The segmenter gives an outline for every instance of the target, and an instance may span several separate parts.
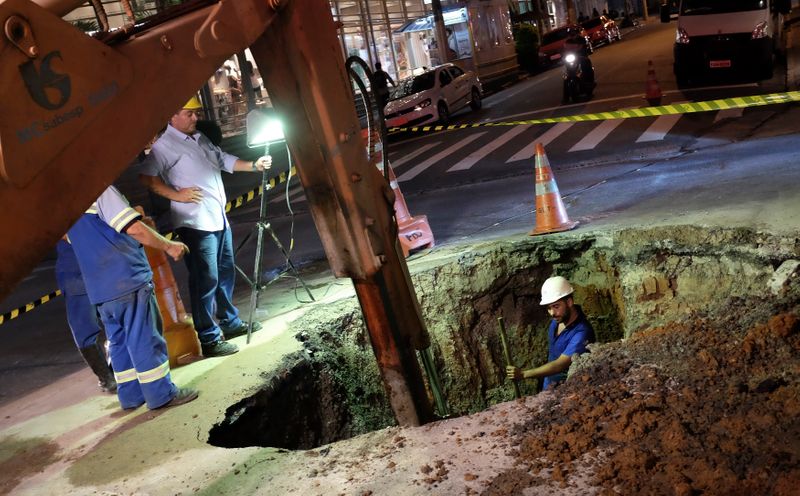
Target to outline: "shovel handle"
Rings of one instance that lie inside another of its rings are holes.
[[[504,321],[503,317],[498,317],[499,329],[500,330],[499,334],[505,360],[508,366],[513,366],[510,352],[508,346],[505,328]],[[517,379],[513,379],[513,385],[515,396],[517,399],[521,398],[521,394],[519,386]]]

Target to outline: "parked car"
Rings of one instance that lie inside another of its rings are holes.
[[[609,44],[616,40],[617,41],[621,40],[621,33],[614,20],[602,15],[583,22],[581,25],[585,31],[592,45],[597,46],[604,43]]]
[[[476,74],[470,71],[465,71],[452,63],[448,63],[425,70],[421,73],[398,82],[397,86],[391,89],[389,101],[384,111],[388,127],[415,126],[438,122],[447,124],[452,113],[468,105],[474,110],[481,109],[482,86]]]
[[[539,51],[539,58],[541,63],[545,65],[556,63],[561,60],[563,48],[566,41],[569,36],[568,29],[575,28],[583,31],[581,26],[574,25],[567,25],[551,30],[543,35]],[[591,44],[588,37],[584,32],[581,34],[587,38],[587,44],[591,49]]]

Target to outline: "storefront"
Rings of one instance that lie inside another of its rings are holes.
[[[443,17],[447,41],[448,61],[456,63],[464,69],[475,70],[484,82],[502,78],[515,74],[518,69],[508,6],[506,0],[468,0],[443,7]],[[435,28],[432,14],[409,21],[395,32],[398,45],[402,45],[409,61],[409,70],[440,64],[438,42],[435,35]]]

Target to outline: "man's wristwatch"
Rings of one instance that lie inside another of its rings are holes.
[[[251,170],[254,171],[258,171],[258,168],[256,166],[256,161],[252,161],[251,164]]]

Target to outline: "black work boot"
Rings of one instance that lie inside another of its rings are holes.
[[[239,347],[234,344],[223,340],[220,340],[207,344],[203,342],[201,345],[203,356],[207,358],[231,355],[239,351]]]
[[[99,380],[98,385],[102,391],[110,393],[115,393],[117,389],[117,384],[113,373],[106,360],[105,354],[99,343],[95,343],[94,345],[80,349],[82,356]]]

